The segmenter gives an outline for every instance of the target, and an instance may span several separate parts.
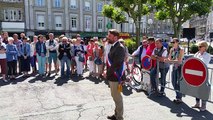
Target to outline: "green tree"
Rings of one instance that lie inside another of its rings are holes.
[[[107,17],[119,24],[126,22],[126,18],[124,14],[121,10],[122,9],[116,8],[112,5],[104,5],[103,9],[102,14]]]
[[[112,0],[112,5],[105,5],[103,11],[102,10],[103,15],[107,17],[112,19],[113,20],[117,23],[121,23],[125,21],[124,19],[120,19],[119,17],[124,18],[125,18],[123,12],[125,12],[131,18],[132,18],[136,27],[136,39],[138,46],[140,42],[140,26],[141,18],[143,15],[147,15],[151,10],[151,4],[153,0]],[[117,15],[119,19],[115,19],[116,17]]]
[[[212,5],[212,0],[155,0],[154,4],[153,5],[157,11],[155,14],[156,18],[160,20],[171,19],[172,23],[173,23],[174,37],[178,37],[180,33],[181,27],[183,23],[192,18],[193,15],[196,15],[201,16],[207,14],[209,11],[210,13],[210,8]]]

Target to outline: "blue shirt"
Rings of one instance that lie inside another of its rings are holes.
[[[28,43],[23,43],[21,46],[20,55],[23,56],[30,56],[30,44]],[[26,53],[25,54],[25,52],[26,52]]]
[[[18,51],[16,45],[12,44],[8,44],[6,47],[6,57],[7,61],[11,61],[16,60],[17,62]]]

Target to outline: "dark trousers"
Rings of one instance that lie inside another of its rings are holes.
[[[160,71],[161,77],[160,81],[161,87],[160,92],[164,92],[165,87],[166,83],[166,76],[169,69],[170,68],[165,68],[163,69],[159,68],[159,73]],[[157,72],[157,68],[152,68],[150,72],[150,77],[151,81],[152,89],[157,90],[159,89],[157,89],[158,87],[156,83]]]
[[[37,59],[36,55],[32,57],[31,58],[31,62],[30,62],[32,67],[36,72],[37,70],[36,63]]]
[[[172,84],[174,88],[176,91],[176,99],[182,99],[182,93],[180,93],[180,85],[181,71],[181,66],[177,67],[177,69],[174,65],[172,73]]]
[[[21,70],[24,72],[26,72],[30,71],[30,57],[28,55],[27,59],[24,59],[23,55],[21,58]]]
[[[11,61],[9,61],[7,62],[8,70],[8,75],[16,75],[17,63],[17,61],[15,60]]]

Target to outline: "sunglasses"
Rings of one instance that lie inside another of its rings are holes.
[[[197,46],[200,48],[205,47],[203,46]]]
[[[171,44],[174,44],[176,42],[171,42]]]

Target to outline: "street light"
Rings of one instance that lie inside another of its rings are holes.
[[[131,28],[132,30],[132,35],[134,32],[134,23],[133,19],[130,19]]]
[[[144,29],[143,31],[144,26],[143,28],[144,18],[142,16],[141,21],[142,25],[141,28],[142,30],[141,31],[143,37]]]
[[[148,19],[149,28],[150,36],[151,34],[151,29],[150,31],[151,28],[152,23],[153,25],[153,20],[152,19]]]

